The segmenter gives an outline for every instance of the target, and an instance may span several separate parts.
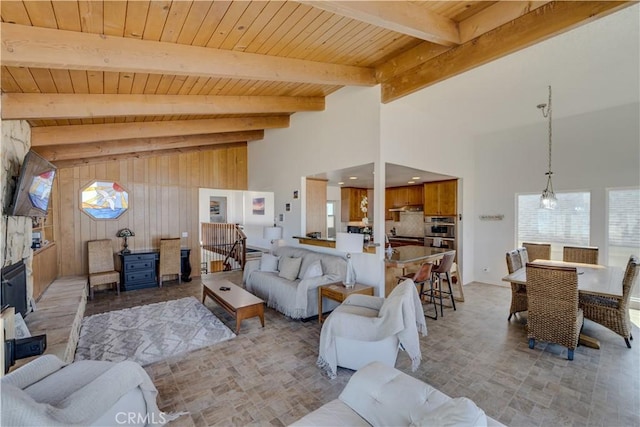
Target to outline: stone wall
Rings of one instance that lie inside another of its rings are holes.
[[[32,232],[32,221],[30,217],[7,216],[6,213],[11,203],[16,184],[15,178],[19,175],[20,167],[30,147],[31,130],[29,124],[25,121],[9,120],[0,122],[1,131],[0,154],[2,164],[0,170],[0,200],[2,208],[2,220],[0,226],[0,236],[4,236],[0,242],[0,265],[4,267],[23,260],[25,264],[27,273],[27,296],[30,300],[33,295],[33,281],[32,264],[33,256],[31,248]]]

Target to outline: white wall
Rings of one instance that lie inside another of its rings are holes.
[[[640,185],[640,133],[638,125],[640,114],[639,103],[627,105],[555,120],[553,124],[554,130],[552,164],[554,188],[556,192],[579,190],[591,192],[591,245],[600,247],[600,262],[607,260],[605,235],[606,217],[606,188]],[[476,280],[498,284],[506,272],[504,253],[516,246],[515,221],[516,193],[540,193],[546,184],[547,152],[547,136],[544,126],[529,125],[524,127],[476,136],[474,153],[477,164],[487,167],[476,167],[476,206],[478,214],[505,214],[504,221],[480,221],[477,215],[472,219],[475,232],[475,244],[474,248]],[[483,272],[483,267],[489,267],[489,272]]]
[[[249,189],[275,191],[277,215],[287,202],[292,202],[292,211],[285,222],[285,235],[289,237],[299,232],[301,225],[300,199],[292,201],[292,190],[298,190],[303,176],[374,161],[376,174],[376,200],[383,200],[384,162],[460,177],[459,208],[463,215],[461,255],[463,282],[478,280],[499,284],[504,271],[504,252],[515,244],[513,217],[515,192],[543,190],[547,148],[547,123],[535,105],[548,101],[547,85],[553,86],[554,128],[554,183],[557,189],[592,189],[592,244],[604,245],[603,198],[602,189],[609,186],[640,186],[640,170],[638,166],[638,131],[640,6],[634,5],[619,12],[385,105],[379,105],[379,88],[345,88],[327,97],[326,111],[293,114],[290,129],[266,131],[265,140],[249,143]],[[477,220],[478,214],[505,213],[505,220],[497,223]],[[374,258],[363,268],[379,279],[378,258]],[[382,203],[377,203],[375,216],[380,219],[384,213]],[[488,275],[481,271],[483,266],[491,267]]]
[[[263,239],[263,228],[266,226],[272,226],[274,221],[274,196],[273,192],[242,191],[218,189],[213,189],[199,188],[199,222],[210,222],[210,214],[209,209],[210,197],[226,197],[227,201],[227,223],[242,224],[244,233],[247,237],[247,245],[262,248],[269,248],[271,245],[270,241]],[[252,202],[254,198],[265,198],[265,209],[264,215],[253,215],[253,209]]]
[[[287,245],[298,245],[298,241],[291,238],[303,231],[304,206],[305,202],[303,180],[306,176],[374,162],[379,158],[379,121],[380,95],[378,87],[349,87],[327,96],[325,112],[297,113],[292,115],[289,129],[269,130],[265,132],[265,139],[261,141],[250,142],[248,151],[249,173],[248,185],[251,190],[271,191],[275,193],[275,214],[285,213],[283,236]],[[372,256],[363,254],[357,262],[355,267],[363,271],[358,277],[359,282],[367,284],[377,284],[380,280],[381,271],[375,261],[368,261]],[[291,203],[291,212],[285,212],[285,203]],[[299,190],[300,198],[293,199],[294,190]]]
[[[544,174],[547,166],[547,122],[535,106],[548,100],[548,85],[553,86],[554,147],[554,183],[556,191],[580,189],[592,190],[592,245],[604,246],[604,187],[640,185],[638,121],[639,79],[639,9],[637,5],[602,19],[430,87],[382,107],[381,131],[382,157],[386,161],[430,171],[461,177],[462,246],[463,282],[476,280],[499,284],[506,271],[504,253],[515,245],[513,216],[515,192],[541,192],[546,183]],[[505,220],[500,222],[478,221],[478,214],[505,213]],[[482,272],[482,267],[489,267],[489,273]]]

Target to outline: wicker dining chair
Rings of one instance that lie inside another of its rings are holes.
[[[551,244],[533,243],[523,243],[522,246],[526,249],[528,254],[528,258],[530,261],[534,261],[538,259],[545,260],[550,260],[551,256]]]
[[[511,282],[511,303],[508,320],[509,322],[513,315],[519,312],[523,312],[528,310],[528,303],[526,285],[519,284]],[[508,272],[510,274],[520,269],[524,266],[519,249],[515,249],[506,253],[506,260]]]
[[[112,284],[115,288],[119,296],[120,284],[120,273],[114,269],[114,255],[112,247],[112,241],[109,239],[88,241],[88,283],[90,299],[94,299],[94,287],[107,284]]]
[[[621,297],[614,298],[601,296],[589,295],[581,295],[579,301],[579,305],[583,310],[585,318],[589,319],[604,326],[623,337],[628,348],[631,348],[630,340],[633,339],[631,332],[631,324],[629,310],[629,300],[635,285],[638,280],[639,261],[637,257],[632,255],[628,261],[622,283],[623,293]]]
[[[159,276],[159,286],[162,288],[163,276],[170,275],[177,275],[180,284],[181,282],[181,261],[180,246],[181,242],[180,238],[173,238],[169,239],[161,239],[160,244],[160,253]]]
[[[567,246],[563,246],[563,261],[567,262],[571,262],[591,264],[598,264],[598,247],[589,247]]]
[[[578,344],[579,336],[583,323],[583,312],[578,306],[578,275],[575,267],[564,267],[548,266],[528,263],[526,267],[528,303],[528,321],[527,325],[529,342],[529,348],[534,349],[536,340],[556,343],[568,348],[568,360],[573,360],[574,351]]]

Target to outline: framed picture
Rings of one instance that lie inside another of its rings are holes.
[[[280,213],[278,219],[279,222],[283,222],[284,220],[284,214],[282,213]]]
[[[253,198],[252,203],[252,213],[255,215],[265,215],[265,198],[261,197],[259,198]]]
[[[293,199],[297,199],[299,198],[299,194],[298,190],[294,190],[296,191],[293,191]]]
[[[227,197],[217,197],[211,196],[209,206],[209,222],[214,223],[227,223]]]
[[[291,211],[291,205],[290,203],[286,203],[285,205],[285,209],[287,212]]]

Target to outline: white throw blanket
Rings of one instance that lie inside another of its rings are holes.
[[[378,341],[397,334],[400,344],[412,360],[412,370],[416,370],[419,366],[421,359],[419,333],[426,337],[427,329],[421,302],[413,280],[405,280],[393,290],[385,300],[380,309],[377,317],[361,316],[346,312],[342,312],[338,309],[329,316],[323,325],[321,332],[317,365],[326,371],[330,378],[335,378],[337,374],[337,357],[336,340],[337,336],[360,341]],[[358,295],[357,302],[367,301],[364,296]],[[350,297],[342,304],[349,305]]]
[[[157,390],[142,367],[136,363],[128,361],[113,364],[92,381],[80,387],[73,393],[54,404],[38,403],[23,389],[56,372],[56,380],[62,389],[68,388],[64,383],[69,381],[84,384],[86,380],[64,375],[64,365],[56,356],[46,355],[2,378],[2,425],[45,426],[89,425],[115,404],[121,397],[134,388],[139,387],[146,402],[148,421],[153,422],[163,421],[167,422],[182,414],[161,414],[156,402]],[[55,397],[56,390],[50,390]]]

